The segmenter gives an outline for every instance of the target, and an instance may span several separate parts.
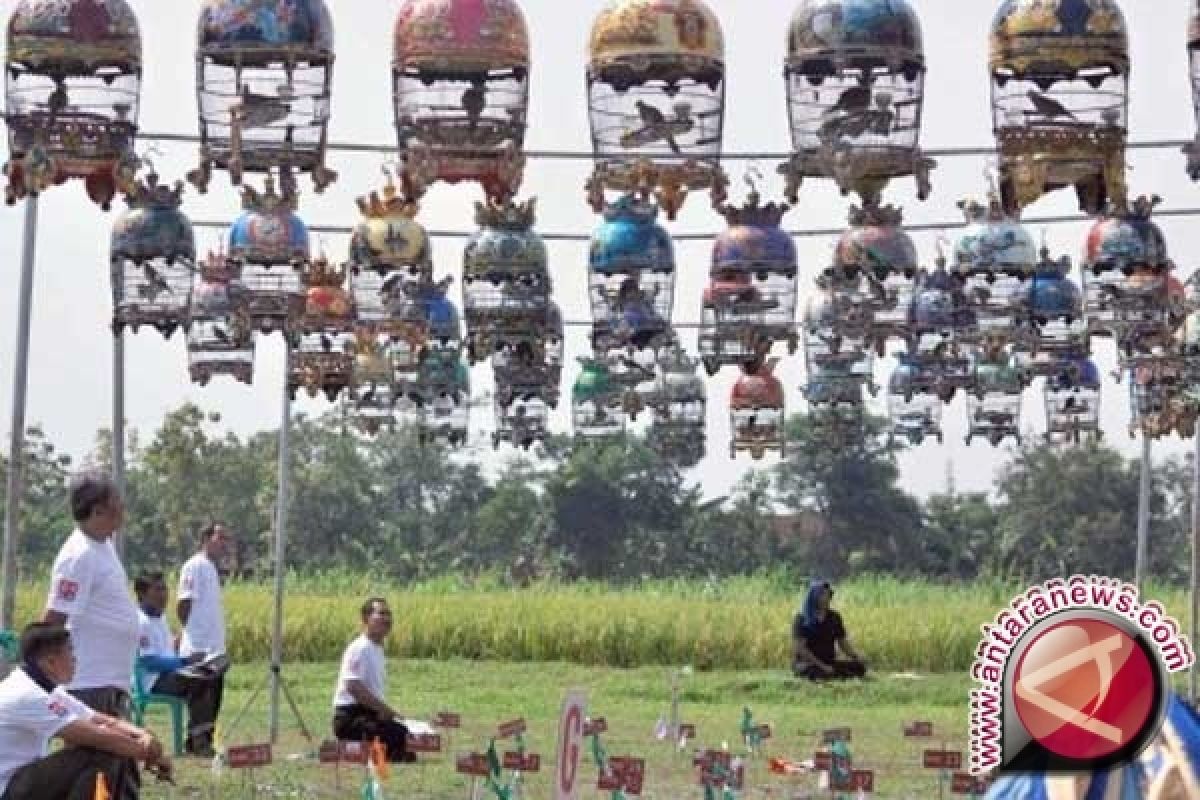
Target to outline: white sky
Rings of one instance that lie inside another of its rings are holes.
[[[79,458],[91,450],[97,428],[110,426],[112,391],[108,235],[119,203],[108,216],[88,201],[80,182],[51,190],[41,202],[27,421],[42,425],[52,440]],[[222,414],[225,425],[242,435],[278,424],[283,357],[280,339],[260,340],[253,387],[221,379],[203,389],[188,382],[184,341],[145,331],[128,339],[127,420],[147,438],[167,411],[189,401]],[[923,145],[927,148],[992,144],[986,59],[988,29],[997,1],[916,0],[923,24],[928,68]],[[782,65],[793,0],[709,0],[723,23],[727,46],[728,107],[725,148],[731,151],[785,152],[789,146]],[[535,52],[528,148],[586,150],[590,145],[583,72],[588,31],[604,0],[523,0]],[[391,32],[398,1],[327,0],[335,17],[337,53],[332,140],[394,143],[390,85]],[[1190,139],[1194,132],[1185,43],[1189,1],[1183,0],[1126,1],[1132,48],[1131,140]],[[140,126],[149,132],[195,133],[194,34],[200,0],[130,0],[141,24],[146,65]],[[987,490],[1006,455],[984,443],[964,446],[965,414],[961,397],[946,414],[946,445],[927,444],[903,459],[903,484],[921,495],[944,488],[949,464],[960,489]],[[585,162],[531,162],[521,197],[538,196],[540,232],[592,232],[599,221],[584,200]],[[984,193],[983,158],[943,159],[933,175],[933,196],[918,203],[911,180],[896,182],[885,200],[906,207],[906,222],[960,222],[957,200]],[[0,209],[0,360],[0,428],[7,432],[11,403],[22,215],[20,206]],[[358,216],[353,198],[379,186],[380,156],[336,153],[329,160],[342,177],[321,197],[304,183],[300,214],[310,224],[352,225]],[[728,369],[709,382],[709,458],[691,474],[709,496],[726,492],[755,462],[728,460],[727,398],[736,372]],[[1175,149],[1131,152],[1130,194],[1159,193],[1166,208],[1200,206],[1200,188],[1185,175],[1185,157]],[[557,300],[569,319],[587,318],[585,243],[550,243]],[[829,184],[809,182],[785,222],[789,229],[844,226],[850,198],[842,198]],[[696,322],[708,270],[708,243],[679,243],[675,319]],[[439,185],[426,196],[420,220],[430,229],[473,229],[474,188]],[[194,220],[233,219],[241,202],[223,174],[217,174],[206,197],[189,190],[186,208]],[[1105,387],[1104,424],[1108,439],[1133,456],[1141,446],[1127,435],[1128,390],[1110,381]],[[1197,239],[1192,218],[1161,220],[1183,279],[1193,270]],[[802,308],[814,276],[829,260],[832,238],[800,238]],[[702,196],[694,196],[670,232],[716,232],[724,224]],[[586,351],[586,330],[569,330],[563,401],[554,423],[557,430],[569,429],[569,390],[578,371],[574,358]],[[168,181],[183,177],[197,156],[193,144],[159,144],[158,171]],[[1050,247],[1078,261],[1088,225],[1074,223],[1048,229]],[[481,444],[473,454],[499,468],[509,451],[493,454],[490,444],[491,404],[472,415],[472,432]],[[462,240],[444,239],[434,243],[437,275],[461,275]],[[802,409],[803,357],[786,357],[780,369],[792,409]],[[1060,192],[1032,206],[1030,216],[1076,212],[1074,193]],[[1025,422],[1032,435],[1045,429],[1039,394],[1027,394]],[[777,200],[782,189],[772,162],[757,165],[772,180],[763,193]],[[1111,344],[1098,343],[1098,362],[1106,375],[1116,364]],[[728,162],[733,192],[741,198],[744,163]],[[935,235],[915,236],[922,258],[933,261]],[[325,237],[330,256],[345,258],[346,237]],[[473,373],[475,392],[491,389],[490,366]],[[1173,439],[1156,445],[1156,453],[1183,453],[1187,445]],[[219,241],[217,230],[197,230],[202,251]],[[296,410],[318,414],[326,404],[303,398]],[[683,331],[683,339],[694,353],[695,331]],[[16,0],[3,0],[5,19]]]

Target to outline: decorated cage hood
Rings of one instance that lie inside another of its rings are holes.
[[[907,0],[805,0],[795,10],[788,30],[787,71],[811,75],[832,74],[842,68],[862,67],[869,69],[881,64],[902,71],[912,80],[925,69],[922,32],[918,16]]]

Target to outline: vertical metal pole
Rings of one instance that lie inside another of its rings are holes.
[[[282,415],[279,437],[278,480],[274,562],[275,576],[274,599],[275,603],[271,655],[270,740],[273,745],[277,743],[279,730],[282,650],[283,638],[284,552],[285,552],[288,493],[291,396],[288,386],[288,377],[290,373],[291,348],[285,332],[284,342],[285,346]]]
[[[14,630],[18,542],[20,537],[19,518],[22,495],[22,476],[28,372],[28,353],[29,349],[38,210],[38,195],[31,195],[26,198],[21,275],[19,289],[17,335],[13,382],[13,397],[3,545],[3,598],[0,607],[0,628]]]
[[[113,340],[113,362],[112,455],[112,477],[123,499],[126,495],[125,488],[125,409],[124,405],[125,375],[124,330],[115,333]],[[114,544],[119,555],[123,557],[123,531],[118,531],[114,538]]]
[[[1143,430],[1142,437],[1142,453],[1137,524],[1137,538],[1135,568],[1135,580],[1139,593],[1145,593],[1145,581],[1149,526],[1149,514],[1151,479],[1151,439]]]
[[[1197,590],[1200,576],[1200,430],[1195,437],[1195,455],[1193,463],[1193,490],[1191,522],[1191,560],[1190,593],[1191,607],[1189,640],[1194,648],[1200,639],[1200,625],[1197,620],[1200,615],[1200,595]],[[1198,691],[1198,682],[1200,675],[1197,665],[1193,663],[1189,676],[1189,693],[1191,702],[1194,706],[1200,699]]]

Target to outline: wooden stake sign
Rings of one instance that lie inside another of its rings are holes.
[[[445,729],[461,729],[461,715],[453,712],[441,711],[436,714],[431,722],[434,727]]]
[[[874,772],[870,770],[853,770],[845,776],[844,780],[839,781],[836,777],[831,780],[831,787],[833,791],[844,792],[860,791],[866,793],[874,793]]]
[[[226,752],[227,765],[231,769],[254,769],[272,765],[272,748],[270,744],[260,744],[228,748]]]
[[[620,791],[627,795],[636,796],[641,794],[643,789],[645,773],[645,759],[623,756],[614,756],[607,760],[606,769],[600,772],[596,788],[603,791]]]
[[[606,718],[601,717],[599,718],[584,720],[582,731],[582,735],[586,737],[603,734],[608,732],[608,727]]]
[[[987,779],[966,773],[955,772],[952,779],[951,792],[957,795],[969,795],[977,797],[982,797],[987,793],[989,786]]]
[[[822,742],[825,744],[832,744],[839,741],[844,742],[850,742],[852,737],[852,732],[850,728],[835,728],[822,731]]]
[[[522,735],[527,731],[527,727],[526,722],[522,717],[511,721],[500,724],[497,728],[497,738],[502,739],[506,739]]]
[[[833,763],[833,754],[827,751],[817,751],[814,756],[814,768],[818,771],[831,771]]]
[[[540,771],[540,755],[536,753],[526,753],[511,751],[504,753],[502,759],[502,766],[506,769],[521,772],[536,772]]]
[[[753,734],[759,738],[757,739],[764,741],[771,738],[772,734],[771,727],[769,724],[760,724],[753,729]]]
[[[367,761],[367,751],[361,742],[324,741],[320,746],[318,752],[318,762],[323,765],[337,765],[342,764],[365,765]]]
[[[963,754],[959,751],[935,750],[925,750],[923,754],[923,766],[927,769],[950,770],[961,770],[963,762]]]
[[[406,744],[409,751],[415,753],[437,753],[441,752],[442,748],[441,736],[437,734],[409,734],[406,739]]]
[[[474,753],[459,756],[456,760],[456,772],[460,774],[467,775],[476,778],[487,778],[490,774],[490,768],[486,754]]]
[[[685,723],[681,723],[679,727],[679,735],[680,739],[689,740],[694,740],[696,737],[696,728],[694,724]]]
[[[934,734],[934,730],[933,723],[928,721],[915,721],[904,725],[904,738],[932,738]]]
[[[699,769],[699,774],[700,785],[716,788],[722,788],[726,787],[740,791],[744,785],[745,770],[744,765],[739,762],[735,770],[733,766],[733,758],[729,752],[714,750],[707,750],[693,758],[693,765]]]

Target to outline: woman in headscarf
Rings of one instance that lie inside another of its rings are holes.
[[[793,639],[794,651],[793,670],[795,675],[807,677],[812,681],[858,677],[865,677],[867,664],[850,643],[840,614],[830,607],[833,595],[831,583],[818,578],[811,583],[803,607],[797,614],[793,623]],[[839,648],[848,659],[838,659],[837,654]]]
[[[1075,775],[1014,774],[1001,776],[989,789],[985,800],[1193,800],[1200,797],[1200,715],[1173,693],[1168,699],[1167,715],[1161,731],[1131,764],[1109,770]]]

